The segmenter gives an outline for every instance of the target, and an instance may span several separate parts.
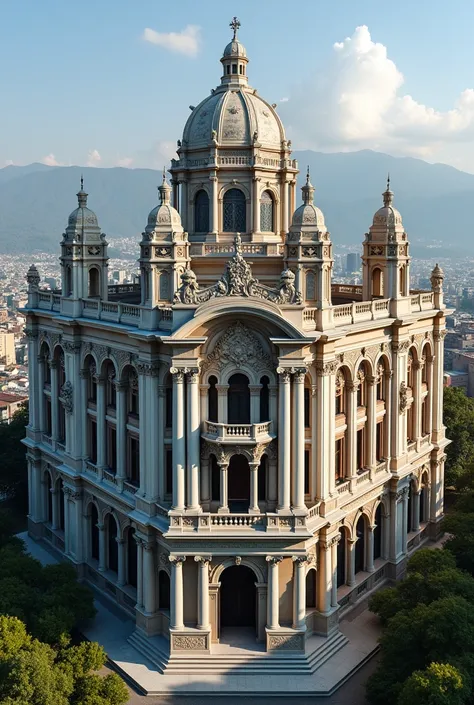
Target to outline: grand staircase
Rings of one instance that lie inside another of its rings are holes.
[[[168,642],[162,637],[148,637],[136,629],[128,639],[129,643],[152,663],[162,675],[221,675],[225,674],[240,675],[311,675],[349,641],[341,632],[337,631],[327,638],[313,636],[306,641],[306,654],[296,654],[280,652],[267,652],[255,645],[246,649],[228,647],[223,649],[217,644],[214,650],[221,653],[202,655],[187,653],[169,655]]]

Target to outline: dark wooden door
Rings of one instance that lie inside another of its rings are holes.
[[[245,566],[231,566],[222,573],[220,581],[221,582],[220,595],[221,627],[246,627],[250,626],[255,627],[256,623],[256,590],[255,585],[256,579],[252,570]]]

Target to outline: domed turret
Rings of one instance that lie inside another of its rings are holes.
[[[62,283],[62,296],[77,301],[90,297],[107,299],[108,286],[107,255],[107,243],[105,239],[105,234],[101,232],[96,214],[87,205],[88,194],[84,191],[84,183],[81,175],[80,189],[77,194],[78,202],[78,207],[69,215],[67,227],[63,235],[61,263]]]
[[[164,169],[162,183],[158,188],[160,196],[160,203],[150,212],[145,230],[142,234],[140,263],[141,279],[142,305],[153,308],[161,304],[171,303],[175,292],[179,285],[180,278],[189,260],[189,245],[187,235],[184,231],[179,213],[170,203],[171,189],[166,180],[166,174]]]
[[[305,185],[302,188],[303,200],[303,204],[296,209],[293,215],[292,222],[292,226],[302,226],[316,228],[321,231],[326,231],[324,216],[321,210],[313,202],[315,189],[314,188],[310,181],[309,167],[308,167]]]
[[[395,300],[409,295],[409,271],[408,240],[403,225],[401,214],[393,205],[394,194],[390,189],[390,177],[388,177],[386,189],[383,194],[383,206],[374,214],[373,221],[366,236],[363,247],[363,300],[369,300],[373,298],[389,298]]]

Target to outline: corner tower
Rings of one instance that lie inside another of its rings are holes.
[[[371,226],[363,244],[363,300],[367,301],[376,298],[399,300],[409,296],[409,244],[400,213],[393,205],[394,194],[390,189],[390,181],[388,177],[386,190],[383,194],[383,207],[376,212]]]

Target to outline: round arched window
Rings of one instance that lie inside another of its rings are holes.
[[[194,228],[195,233],[209,233],[209,197],[206,191],[202,190],[199,190],[195,197]]]
[[[269,191],[264,191],[261,196],[260,203],[260,230],[264,232],[274,232],[274,219],[273,215],[274,211],[273,204],[273,199]]]
[[[232,188],[225,193],[223,201],[223,228],[224,232],[234,232],[245,233],[247,229],[246,226],[246,202],[244,193],[240,190],[235,188]]]

